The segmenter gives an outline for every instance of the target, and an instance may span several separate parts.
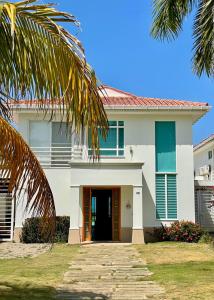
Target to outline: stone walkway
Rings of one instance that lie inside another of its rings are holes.
[[[121,244],[107,243],[105,244],[100,243],[96,244],[91,244],[82,246],[74,261],[70,265],[69,269],[64,275],[63,284],[58,287],[58,292],[57,299],[64,300],[83,300],[94,299],[99,300],[103,299],[120,300],[160,299],[164,292],[164,290],[157,284],[149,279],[149,277],[152,273],[148,270],[145,263],[140,257],[134,246],[127,244]]]

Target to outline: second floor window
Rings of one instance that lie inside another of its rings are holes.
[[[109,121],[109,130],[106,139],[101,138],[103,137],[99,133],[100,149],[100,155],[102,156],[106,156],[119,157],[124,156],[124,121]],[[89,135],[89,142],[88,140],[89,148],[89,155],[93,154],[92,153],[92,151],[90,148],[90,133]]]
[[[40,162],[44,166],[52,166],[58,167],[67,165],[71,158],[71,145],[72,143],[71,138],[71,134],[68,132],[66,123],[62,122],[34,121],[29,121],[29,143]]]
[[[212,159],[212,150],[211,150],[209,151],[208,152],[208,159]]]

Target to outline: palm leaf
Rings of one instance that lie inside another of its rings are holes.
[[[46,110],[51,110],[54,114],[58,108],[55,101],[60,107],[61,118],[66,117],[67,122],[79,133],[82,127],[91,127],[94,135],[92,142],[92,146],[95,150],[99,148],[98,134],[97,126],[101,127],[104,137],[107,131],[107,119],[100,95],[95,74],[86,62],[84,52],[80,42],[74,36],[57,24],[57,21],[64,22],[69,22],[78,26],[78,22],[73,16],[66,13],[57,11],[50,5],[38,5],[32,0],[28,2],[6,3],[1,5],[0,24],[0,38],[1,42],[0,53],[0,90],[11,97],[18,99],[25,98],[38,99],[37,106]]]
[[[212,0],[200,0],[199,7],[195,18],[194,25],[194,31],[193,33],[195,41],[194,44],[193,68],[197,75],[201,76],[204,71],[209,76],[214,76],[214,44],[213,46],[214,40],[214,4]]]
[[[44,219],[44,232],[49,236],[53,236],[55,225],[55,208],[53,196],[49,185],[45,175],[37,159],[29,147],[18,132],[6,121],[0,116],[0,140],[5,141],[0,143],[0,178],[2,178],[9,182],[9,192],[13,193],[14,199],[21,199],[26,193],[26,212],[30,213],[37,216],[41,215]]]
[[[151,31],[152,36],[156,38],[163,39],[173,39],[177,37],[182,28],[182,24],[185,16],[191,12],[193,7],[197,0],[153,0],[153,23]]]
[[[177,37],[182,29],[184,18],[191,13],[194,7],[197,9],[196,16],[194,22],[194,28],[193,35],[194,41],[193,52],[193,70],[199,77],[205,71],[208,76],[213,76],[214,72],[213,62],[214,58],[214,42],[214,1],[212,0],[153,0],[153,23],[151,33],[153,37],[162,40],[166,39],[169,40]]]
[[[44,217],[50,221],[55,214],[53,198],[48,182],[37,160],[19,134],[5,121],[11,117],[7,99],[30,99],[34,105],[45,113],[50,112],[52,117],[56,112],[61,114],[61,120],[66,119],[68,125],[74,128],[77,133],[81,133],[82,128],[91,128],[92,136],[92,145],[95,155],[99,154],[98,126],[102,131],[102,135],[106,136],[108,126],[107,119],[100,95],[96,77],[94,72],[86,61],[83,48],[80,41],[63,28],[57,22],[67,22],[79,27],[78,22],[75,17],[67,13],[58,11],[51,4],[40,4],[35,0],[13,2],[5,1],[0,3],[0,83],[0,135],[1,139],[0,152],[1,157],[0,170],[0,176],[10,180],[9,187],[16,197],[20,198],[24,190],[27,194],[27,209]]]

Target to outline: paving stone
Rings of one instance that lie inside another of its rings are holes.
[[[58,288],[57,300],[66,300],[86,300],[90,299],[101,300],[105,299],[114,300],[132,300],[155,299],[161,299],[164,294],[164,289],[154,282],[150,280],[149,276],[153,274],[151,273],[146,266],[146,262],[142,260],[134,246],[129,244],[120,244],[114,243],[110,244],[99,243],[95,244],[85,245],[81,247],[79,252],[76,257],[69,265],[68,271],[64,275],[63,283]]]

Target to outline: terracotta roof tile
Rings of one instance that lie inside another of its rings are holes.
[[[154,98],[144,97],[139,97],[129,93],[121,91],[117,89],[110,87],[106,86],[102,86],[102,88],[104,92],[101,96],[103,100],[103,104],[106,106],[126,106],[147,107],[201,107],[208,106],[208,103],[204,102],[196,102],[179,100],[167,99]],[[26,100],[22,100],[15,104],[28,105],[33,104],[34,99],[33,101]]]
[[[192,106],[197,107],[204,106],[208,106],[208,103],[202,102],[183,101],[179,100],[165,99],[154,98],[138,97],[108,97],[107,99],[103,99],[103,103],[104,105],[117,106],[177,106],[175,107],[182,106],[180,107],[187,106]]]

